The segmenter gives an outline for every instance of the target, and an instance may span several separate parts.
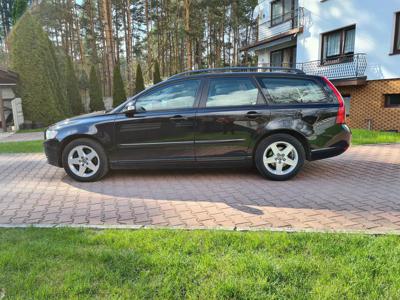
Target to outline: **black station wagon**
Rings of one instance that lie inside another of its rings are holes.
[[[204,167],[255,166],[262,175],[272,180],[286,180],[296,175],[306,160],[315,160],[340,155],[350,146],[351,132],[345,124],[345,107],[341,95],[330,81],[323,77],[305,75],[300,69],[244,67],[190,71],[176,75],[136,95],[111,111],[94,113],[65,120],[50,126],[45,132],[45,151],[49,163],[62,168],[73,178],[79,181],[92,181],[100,179],[111,169],[178,167]]]

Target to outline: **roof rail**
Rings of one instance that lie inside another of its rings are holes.
[[[297,74],[305,74],[302,70],[293,68],[277,67],[250,67],[244,66],[242,67],[235,67],[215,68],[203,69],[187,71],[174,75],[168,78],[168,80],[182,77],[187,76],[194,75],[202,73],[209,73],[242,72],[281,72]]]

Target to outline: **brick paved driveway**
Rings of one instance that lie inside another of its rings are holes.
[[[0,224],[133,224],[167,226],[198,227],[279,228],[329,230],[395,231],[400,233],[400,145],[356,146],[340,157],[309,163],[295,179],[287,182],[273,182],[262,179],[255,170],[196,170],[160,171],[123,171],[113,172],[101,181],[94,183],[77,183],[68,178],[62,169],[47,165],[43,154],[20,154],[0,155]]]

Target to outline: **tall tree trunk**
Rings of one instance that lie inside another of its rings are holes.
[[[125,42],[126,58],[127,64],[126,68],[127,72],[128,88],[129,95],[132,95],[134,87],[133,88],[132,67],[132,24],[130,8],[130,1],[128,0],[124,0],[124,11],[125,15],[124,19],[125,37]]]
[[[238,49],[239,39],[239,27],[238,14],[239,16],[238,7],[238,0],[233,0],[232,7],[233,16],[232,14],[233,22],[233,62],[234,66],[237,66],[239,62],[239,53]]]
[[[185,26],[186,42],[185,40],[187,55],[187,67],[190,71],[191,70],[193,66],[192,61],[192,44],[191,40],[190,23],[190,8],[191,0],[184,0],[184,14]]]
[[[74,16],[76,32],[77,41],[79,49],[80,62],[82,67],[82,69],[85,64],[86,59],[85,58],[85,53],[83,44],[81,36],[81,29],[77,11],[76,10],[74,6]]]
[[[149,5],[149,0],[144,0],[145,2],[145,18],[146,26],[147,46],[147,67],[151,69],[152,61],[152,47],[151,26],[150,22],[151,22],[150,18],[151,10],[151,2]],[[149,76],[151,80],[151,72],[149,72]]]
[[[91,49],[91,63],[95,65],[98,64],[99,57],[98,57],[96,41],[95,25],[93,12],[94,14],[94,8],[92,2],[92,0],[87,0],[87,4],[89,8],[88,14],[89,20],[88,25],[90,34],[89,45]]]
[[[115,58],[113,38],[112,22],[111,11],[111,0],[101,0],[102,15],[101,16],[104,27],[105,37],[105,54],[107,63],[106,70],[106,91],[105,96],[112,96],[112,89],[113,73]]]
[[[107,57],[106,52],[107,47],[106,44],[106,40],[105,36],[104,25],[102,17],[103,13],[102,12],[102,5],[101,0],[98,1],[97,10],[97,14],[99,17],[98,21],[98,25],[100,34],[101,48],[99,49],[102,54],[102,61],[101,76],[98,77],[101,78],[103,91],[103,95],[106,95],[106,89],[108,89],[107,79],[108,75],[108,70],[109,70]],[[100,68],[98,71],[100,72]]]

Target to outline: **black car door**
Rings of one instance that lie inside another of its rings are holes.
[[[258,131],[269,121],[269,110],[264,98],[258,87],[257,82],[251,77],[226,76],[222,77],[211,77],[206,80],[202,95],[199,109],[196,115],[195,142],[196,161],[239,160],[248,159],[252,156],[249,150],[250,143],[256,138]]]
[[[182,161],[194,161],[194,132],[195,108],[198,104],[201,80],[194,79],[192,80],[183,80],[167,83],[150,90],[144,94],[140,95],[135,101],[136,112],[132,115],[126,114],[121,114],[117,117],[115,122],[116,144],[116,149],[112,156],[112,162],[126,163],[151,162],[156,163]]]

